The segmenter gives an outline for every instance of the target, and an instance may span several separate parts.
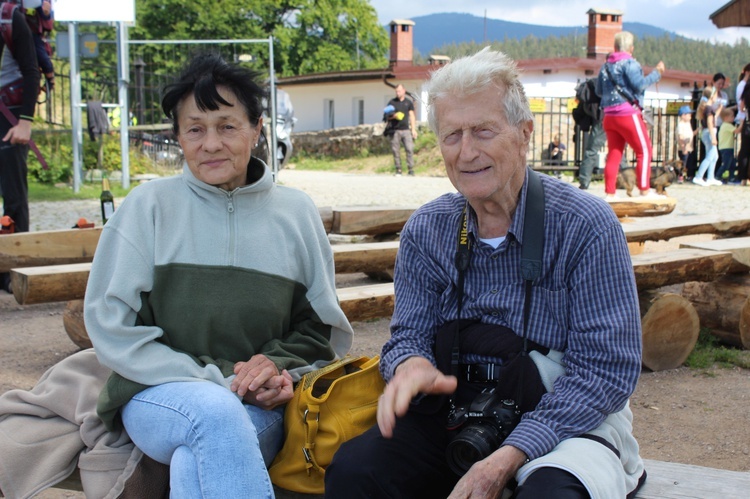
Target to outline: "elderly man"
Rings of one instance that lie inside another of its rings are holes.
[[[628,400],[636,385],[641,365],[641,334],[636,289],[627,246],[620,224],[606,203],[554,178],[537,174],[525,166],[534,121],[514,62],[502,53],[485,49],[473,56],[458,59],[434,73],[429,84],[429,123],[436,132],[449,178],[459,193],[447,194],[419,208],[404,227],[395,273],[396,304],[391,326],[392,337],[383,348],[381,370],[388,383],[378,405],[378,425],[342,446],[325,474],[327,498],[497,497],[508,487],[517,498],[613,498],[632,494],[646,477],[633,435]],[[539,264],[528,266],[527,256],[536,249]]]

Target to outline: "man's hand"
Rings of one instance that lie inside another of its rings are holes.
[[[234,367],[235,377],[231,384],[230,389],[238,394],[246,402],[265,409],[270,409],[286,402],[292,398],[293,392],[292,378],[287,371],[280,373],[274,363],[264,355],[256,354],[248,362],[237,362]]]
[[[503,446],[485,459],[474,464],[455,486],[448,499],[462,499],[473,498],[492,499],[500,497],[508,482],[526,461],[527,457],[523,452],[513,446]]]
[[[18,124],[12,127],[3,138],[3,142],[10,142],[10,144],[15,145],[19,144],[22,145],[28,144],[31,137],[31,121],[24,119],[19,119]]]
[[[411,133],[413,140],[416,140],[418,136],[417,130],[412,128]]]
[[[386,387],[379,400],[377,417],[378,425],[382,435],[387,438],[392,437],[397,417],[405,416],[413,397],[420,393],[427,394],[452,394],[456,389],[458,380],[453,376],[446,376],[437,369],[426,358],[415,356],[407,359],[398,366],[393,377]]]
[[[656,66],[655,69],[661,73],[659,74],[663,74],[665,70],[665,63],[664,65],[663,61],[659,61]]]

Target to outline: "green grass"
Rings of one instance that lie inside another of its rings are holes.
[[[725,346],[719,343],[718,339],[710,334],[708,329],[702,328],[699,334],[698,340],[694,348],[685,363],[686,366],[695,369],[706,369],[716,365],[723,367],[732,367],[736,366],[741,368],[750,369],[750,351],[745,351]]]
[[[29,201],[33,202],[44,201],[58,201],[94,199],[99,199],[101,192],[101,183],[83,183],[80,188],[78,193],[74,193],[72,186],[61,186],[37,182],[29,179]],[[110,187],[111,191],[115,197],[123,197],[130,191],[124,189],[118,184],[114,182],[110,182]],[[131,189],[137,184],[131,183]]]

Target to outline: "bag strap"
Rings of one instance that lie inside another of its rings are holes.
[[[0,30],[4,43],[12,55],[13,51],[12,30],[12,21],[13,13],[18,6],[17,4],[10,2],[4,2],[1,7],[0,16]]]
[[[305,441],[302,450],[305,460],[305,466],[309,476],[313,469],[321,473],[326,472],[318,463],[314,455],[315,443],[319,427],[320,411],[320,404],[308,403],[303,415],[303,423],[305,430]],[[314,383],[321,377],[343,367],[361,360],[362,357],[347,356],[333,362],[322,368],[304,375],[300,382],[302,386],[298,389],[305,391],[311,389]]]
[[[0,111],[9,122],[11,126],[15,126],[18,124],[18,120],[9,109],[1,99],[0,102]],[[31,148],[41,165],[42,165],[43,169],[48,170],[48,165],[41,152],[38,147],[31,138],[28,143],[29,147]]]
[[[530,316],[533,282],[541,273],[544,238],[544,190],[539,173],[527,166],[528,180],[524,217],[523,240],[521,251],[521,274],[525,282],[525,293],[523,317],[523,325],[524,353],[528,353],[528,324]],[[458,376],[460,357],[460,322],[463,302],[464,286],[464,276],[469,266],[471,258],[471,245],[467,227],[468,223],[468,200],[462,213],[458,234],[458,245],[455,257],[455,264],[458,271],[457,290],[457,314],[456,329],[451,356],[451,366],[452,374]]]

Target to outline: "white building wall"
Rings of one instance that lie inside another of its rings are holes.
[[[351,82],[280,86],[289,93],[293,104],[296,118],[295,132],[316,131],[328,128],[326,121],[326,102],[332,101],[334,110],[333,123],[336,128],[357,125],[355,104],[359,98],[364,100],[364,124],[372,124],[382,121],[383,109],[389,100],[395,96],[395,90],[379,81]],[[546,74],[540,71],[530,71],[522,74],[521,79],[529,98],[569,98],[574,96],[576,83],[588,77],[583,72],[570,69]],[[675,80],[662,80],[657,85],[653,85],[646,90],[645,97],[646,101],[671,100],[690,100],[692,89],[680,87],[680,82]],[[419,80],[400,81],[410,93],[418,97],[415,103],[417,122],[427,122],[426,94],[422,89],[423,82]]]

